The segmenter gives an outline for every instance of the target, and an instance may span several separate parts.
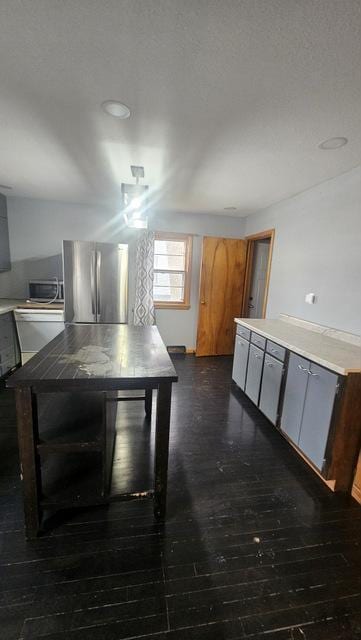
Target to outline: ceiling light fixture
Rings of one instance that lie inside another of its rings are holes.
[[[332,137],[320,143],[318,146],[321,150],[334,150],[340,148],[344,146],[348,143],[348,139],[345,137]]]
[[[123,210],[124,219],[128,227],[140,229],[147,229],[148,225],[148,217],[144,215],[147,205],[146,201],[148,189],[148,185],[140,185],[139,182],[140,178],[144,178],[144,167],[131,165],[131,170],[132,174],[135,179],[135,184],[130,184],[122,183],[121,187],[123,199],[123,203],[124,211]]]
[[[131,112],[128,106],[118,101],[112,100],[107,100],[102,103],[101,106],[104,112],[114,117],[121,119],[126,119],[130,117]]]
[[[237,207],[235,206],[227,206],[223,208],[225,209],[223,210],[230,211],[237,210]]]

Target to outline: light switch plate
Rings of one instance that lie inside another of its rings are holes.
[[[314,293],[307,293],[305,297],[305,302],[309,304],[314,304],[316,300],[316,297]]]

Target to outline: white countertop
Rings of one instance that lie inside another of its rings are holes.
[[[16,308],[25,300],[5,299],[0,299],[0,315],[7,313],[14,310]]]
[[[361,348],[347,342],[333,338],[279,319],[263,319],[235,318],[235,322],[253,331],[310,360],[342,375],[346,375],[350,373],[361,373]]]
[[[51,305],[47,305],[27,302],[25,299],[12,299],[0,298],[0,315],[7,313],[14,310],[18,308],[35,309],[49,309],[47,310],[63,309],[63,303],[52,303]]]

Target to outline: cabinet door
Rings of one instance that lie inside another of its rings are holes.
[[[310,366],[309,361],[291,352],[289,359],[286,384],[283,405],[281,420],[281,428],[294,443],[298,444],[306,393],[309,377],[308,371]]]
[[[0,216],[0,271],[10,270],[11,265],[10,264],[9,235],[8,230],[8,223],[7,218]]]
[[[257,347],[251,344],[249,350],[249,356],[248,363],[246,384],[245,391],[249,398],[258,406],[260,386],[261,381],[263,364],[264,352]]]
[[[245,383],[247,367],[249,348],[249,342],[245,340],[237,335],[235,343],[235,348],[233,364],[232,378],[243,391],[245,387]]]
[[[283,373],[283,363],[266,354],[265,356],[261,390],[259,406],[260,409],[274,425],[277,421],[280,390]]]
[[[338,381],[338,375],[312,363],[310,369],[309,379],[306,396],[299,440],[299,447],[320,471],[322,469],[334,403]]]
[[[7,313],[0,316],[0,357],[1,375],[3,375],[16,365],[15,352],[16,338],[13,318],[11,313]]]

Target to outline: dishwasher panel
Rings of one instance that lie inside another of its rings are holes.
[[[61,332],[64,328],[64,312],[61,310],[52,310],[16,309],[14,313],[21,352],[21,360],[23,365],[27,361]]]

